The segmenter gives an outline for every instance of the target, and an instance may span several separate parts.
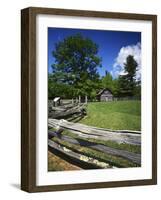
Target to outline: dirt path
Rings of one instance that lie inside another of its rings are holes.
[[[57,171],[72,170],[81,170],[81,168],[69,163],[69,162],[66,161],[57,156],[52,153],[48,151],[48,170],[51,171]]]

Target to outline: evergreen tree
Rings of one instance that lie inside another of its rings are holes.
[[[138,65],[133,56],[131,55],[129,55],[126,59],[126,63],[124,65],[125,75],[120,75],[118,80],[119,84],[119,95],[122,96],[134,96],[135,93],[136,83],[137,85],[136,80],[136,70]]]

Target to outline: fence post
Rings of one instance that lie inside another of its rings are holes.
[[[81,96],[79,94],[79,103],[81,103]]]
[[[88,98],[86,94],[85,98],[85,102],[87,105],[88,101]]]

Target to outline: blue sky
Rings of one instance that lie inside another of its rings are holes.
[[[55,48],[55,43],[59,42],[60,41],[69,36],[74,35],[78,33],[81,33],[84,37],[88,37],[89,38],[93,41],[98,44],[99,48],[99,52],[98,55],[103,58],[102,59],[102,68],[98,68],[98,71],[101,76],[105,75],[105,70],[109,71],[113,76],[114,77],[116,77],[119,73],[123,72],[123,64],[128,54],[132,54],[138,63],[140,69],[141,51],[141,33],[137,32],[112,31],[96,30],[73,29],[63,28],[48,28],[48,71],[51,72],[51,66],[55,61],[54,57],[52,56],[52,52]]]

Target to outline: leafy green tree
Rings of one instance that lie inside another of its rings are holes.
[[[102,87],[105,88],[109,88],[107,89],[113,90],[113,78],[111,74],[107,71],[106,70],[106,74],[102,79]]]
[[[118,79],[113,79],[112,75],[107,71],[104,73],[106,74],[103,78],[102,76],[101,83],[101,88],[107,88],[111,90],[114,96],[118,96],[119,94],[119,83]]]
[[[99,75],[96,68],[101,67],[101,59],[98,55],[98,45],[94,43],[91,39],[83,37],[81,34],[75,34],[77,35],[67,37],[62,41],[59,42],[55,44],[55,49],[52,53],[55,58],[55,62],[52,66],[53,72],[53,78],[55,82],[66,84],[73,87],[74,89],[74,95],[90,95],[91,89],[91,88],[95,87],[95,83],[99,81]]]
[[[53,80],[52,74],[49,74],[48,79],[48,97],[49,99],[53,99],[54,97],[58,97],[58,96],[62,98],[73,98],[74,94],[74,92],[75,92],[73,87],[68,85],[64,83],[56,82]]]
[[[113,84],[112,91],[114,96],[117,97],[119,96],[119,80],[117,79],[113,79]]]

